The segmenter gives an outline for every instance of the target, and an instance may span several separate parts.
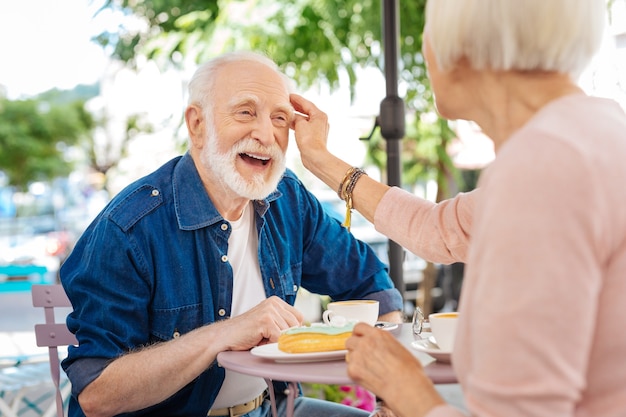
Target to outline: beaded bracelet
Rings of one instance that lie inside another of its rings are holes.
[[[358,180],[363,174],[367,175],[365,171],[357,167],[351,167],[346,173],[344,177],[339,186],[338,193],[339,197],[346,202],[346,217],[344,223],[341,225],[350,230],[351,222],[351,214],[353,206],[352,203],[352,194]]]
[[[351,195],[359,178],[364,174],[366,174],[364,170],[358,169],[357,168],[351,176],[350,179],[345,188],[344,195],[345,196]]]
[[[337,192],[338,195],[341,200],[345,200],[343,193],[344,186],[354,172],[354,171],[358,169],[357,167],[352,167],[348,169],[339,185]]]

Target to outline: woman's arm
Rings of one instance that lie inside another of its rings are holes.
[[[291,94],[291,101],[296,111],[304,115],[297,115],[292,126],[295,131],[296,142],[301,152],[301,157],[303,164],[308,170],[334,190],[338,190],[342,180],[351,167],[348,163],[330,153],[327,148],[328,120],[327,115],[309,101],[298,95]],[[388,191],[390,187],[363,175],[356,184],[353,194],[353,207],[357,210],[369,221],[374,223],[374,215],[379,202],[384,194]]]
[[[464,262],[467,255],[475,196],[474,192],[460,195],[450,200],[436,204],[394,187],[383,184],[363,174],[357,181],[352,193],[352,207],[358,211],[382,233],[419,256],[427,260],[440,263]],[[292,125],[300,152],[303,165],[332,189],[338,190],[352,166],[329,152],[327,148],[328,120],[326,114],[317,108],[314,104],[298,95],[292,94],[291,101],[297,113]]]

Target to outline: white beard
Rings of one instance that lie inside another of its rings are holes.
[[[223,153],[219,153],[217,135],[212,127],[207,134],[206,144],[200,156],[202,162],[224,186],[231,189],[236,195],[252,200],[261,200],[265,198],[275,190],[286,168],[285,155],[277,144],[266,147],[260,144],[256,140],[249,138],[243,139],[235,143],[232,148]],[[259,153],[268,154],[271,158],[271,164],[269,177],[266,181],[263,174],[257,174],[247,181],[236,169],[236,161],[240,153]]]

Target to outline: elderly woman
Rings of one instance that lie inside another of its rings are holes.
[[[470,413],[476,416],[623,416],[626,412],[626,334],[623,323],[626,312],[626,209],[626,114],[614,101],[586,96],[575,81],[600,46],[605,18],[605,0],[430,0],[427,5],[423,49],[438,110],[444,118],[474,120],[495,143],[497,158],[483,173],[477,191],[434,205],[397,188],[390,188],[371,179],[329,153],[326,147],[327,116],[301,97],[291,96],[294,107],[309,117],[297,117],[294,126],[304,165],[372,221],[377,229],[418,254],[441,262],[466,261],[467,267],[459,309],[460,319],[452,360]],[[458,416],[462,412],[443,403],[417,360],[386,332],[359,324],[347,344],[350,375],[356,382],[378,394],[398,416]]]

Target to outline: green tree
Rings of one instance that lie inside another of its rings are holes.
[[[133,24],[134,28],[143,27],[147,29],[101,34],[97,39],[104,46],[112,51],[113,56],[127,62],[131,66],[137,63],[136,57],[144,56],[166,65],[180,66],[186,62],[201,62],[223,51],[242,49],[262,50],[271,57],[304,89],[325,83],[331,91],[340,87],[341,73],[347,74],[350,91],[354,94],[359,68],[372,67],[384,70],[382,27],[382,5],[380,0],[270,0],[216,1],[149,0],[142,2],[126,0],[108,0],[104,7],[122,11],[142,21],[144,25]],[[447,122],[441,119],[423,118],[423,114],[435,114],[432,95],[421,50],[425,0],[399,1],[400,31],[399,83],[408,112],[408,128],[403,144],[403,174],[405,184],[412,185],[419,179],[438,178],[442,192],[446,190],[445,181],[458,177],[445,151],[448,141],[455,136]],[[380,135],[375,135],[368,145],[368,162],[378,166],[383,172],[386,164],[385,144]]]
[[[85,109],[82,100],[64,104],[56,104],[46,101],[35,99],[13,101],[0,97],[0,170],[7,176],[9,184],[20,189],[26,189],[31,182],[39,180],[43,181],[70,174],[72,167],[70,161],[66,160],[64,152],[68,147],[73,145],[93,127],[93,119]]]
[[[218,0],[106,0],[100,10],[109,9],[120,12],[126,15],[130,15],[144,23],[140,25],[132,25],[134,29],[123,27],[120,31],[110,32],[104,32],[95,38],[95,41],[111,51],[111,55],[118,58],[132,66],[136,64],[135,58],[139,55],[145,55],[150,59],[160,58],[165,50],[170,63],[175,64],[179,63],[180,54],[187,55],[187,51],[196,40],[210,40],[212,31],[220,9]]]
[[[118,166],[120,161],[127,156],[130,144],[140,133],[152,133],[155,129],[146,119],[145,115],[141,114],[131,114],[125,117],[124,122],[124,129],[116,135],[111,132],[107,128],[110,122],[109,116],[104,112],[95,116],[96,122],[91,134],[81,143],[89,166],[94,172],[101,174],[102,182],[101,186],[106,192],[110,192],[109,187],[108,174],[110,170]]]

